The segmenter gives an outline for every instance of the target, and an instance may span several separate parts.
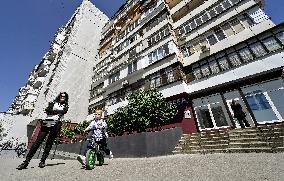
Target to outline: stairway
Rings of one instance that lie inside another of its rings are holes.
[[[284,123],[280,124],[266,125],[261,125],[255,128],[251,128],[228,130],[219,130],[203,131],[199,133],[188,134],[184,134],[178,144],[174,149],[173,154],[196,154],[219,153],[236,153],[259,152],[284,152]]]

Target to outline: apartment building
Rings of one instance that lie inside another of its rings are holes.
[[[109,18],[88,0],[83,0],[68,22],[57,31],[51,44],[50,49],[42,59],[39,65],[36,65],[29,78],[28,82],[20,89],[19,93],[11,107],[8,111],[9,113],[29,115],[31,117],[31,121],[37,119],[43,119],[47,116],[44,111],[49,101],[53,101],[60,92],[67,92],[69,95],[69,111],[64,117],[65,120],[72,120],[72,122],[80,122],[84,120],[88,113],[89,91],[92,78],[92,68],[97,57],[100,37],[103,25],[107,22]]]
[[[281,70],[284,65],[283,56],[283,24],[276,26],[264,12],[264,1],[258,0],[128,0],[104,26],[99,47],[99,57],[94,67],[89,105],[89,118],[94,113],[95,109],[102,108],[106,110],[105,115],[111,115],[119,107],[127,105],[126,95],[137,89],[158,88],[165,97],[177,105],[179,111],[172,124],[165,127],[181,126],[185,133],[191,133],[206,129],[218,129],[239,126],[234,120],[230,104],[233,99],[238,100],[247,114],[247,118],[252,126],[274,122],[283,121],[284,117],[284,108],[279,100],[283,100],[283,80],[281,76]]]

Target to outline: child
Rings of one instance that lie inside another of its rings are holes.
[[[84,167],[85,165],[86,159],[86,155],[90,141],[93,135],[96,139],[99,139],[101,144],[102,148],[109,157],[111,159],[113,158],[113,154],[112,153],[107,147],[106,139],[108,136],[105,130],[107,126],[106,121],[101,118],[102,114],[102,110],[96,110],[95,114],[95,118],[85,130],[85,132],[88,132],[87,140],[83,143],[83,147],[82,150],[81,155],[78,155],[77,159]]]

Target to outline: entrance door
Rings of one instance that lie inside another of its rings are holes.
[[[193,100],[193,104],[195,113],[197,118],[198,125],[201,130],[206,129],[213,129],[232,126],[231,125],[228,113],[227,113],[224,105],[222,102],[222,98],[220,94],[216,94],[210,96]]]
[[[255,125],[252,118],[251,117],[249,112],[245,105],[245,104],[241,98],[240,94],[238,90],[233,90],[235,91],[231,91],[224,94],[224,96],[226,100],[227,105],[229,109],[230,113],[232,116],[234,118],[234,114],[232,108],[231,109],[232,100],[236,100],[242,107],[242,110],[245,112],[247,121],[248,121],[251,126],[255,126]],[[237,129],[238,128],[242,128],[241,127],[239,123],[239,122],[234,119],[235,124],[236,124]]]

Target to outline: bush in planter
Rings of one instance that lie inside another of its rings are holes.
[[[176,106],[170,103],[165,100],[160,92],[156,89],[150,89],[145,91],[143,90],[138,90],[132,93],[127,96],[128,104],[127,106],[118,109],[113,115],[109,116],[107,120],[108,128],[108,132],[112,135],[121,135],[125,133],[130,134],[134,132],[145,132],[147,128],[161,128],[162,126],[170,123],[177,112]]]

